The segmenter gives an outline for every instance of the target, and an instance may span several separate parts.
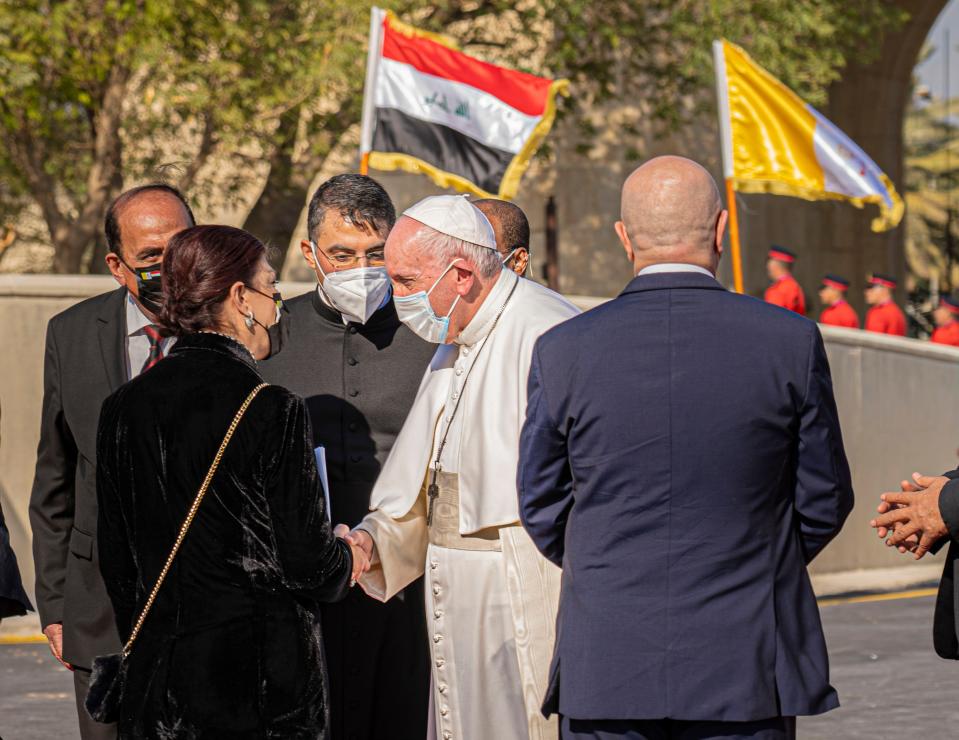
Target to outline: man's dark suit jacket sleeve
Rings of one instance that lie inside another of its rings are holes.
[[[945,477],[952,479],[941,490],[939,502],[940,513],[953,541],[959,542],[959,468],[953,471],[945,473]],[[935,554],[948,539],[943,538],[930,550]]]
[[[77,458],[76,444],[64,417],[61,394],[61,372],[54,321],[47,328],[44,368],[44,389],[42,405],[40,439],[34,480],[30,502],[30,519],[33,537],[33,549],[36,572],[36,591],[37,605],[43,627],[63,621],[64,589],[69,543],[74,520],[75,475]]]
[[[801,407],[796,482],[795,507],[799,517],[801,540],[805,559],[808,564],[837,535],[853,506],[853,492],[850,472],[844,449],[828,361],[820,332],[816,327],[812,337],[805,396]]]
[[[565,533],[568,515],[573,504],[573,482],[568,457],[565,432],[551,418],[542,377],[537,346],[534,350],[528,382],[528,400],[526,420],[521,434],[518,473],[519,508],[522,524],[542,554],[553,563],[562,567]]]

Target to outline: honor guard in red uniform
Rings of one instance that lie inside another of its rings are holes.
[[[764,299],[768,302],[793,311],[801,315],[806,313],[805,297],[801,287],[792,275],[792,266],[796,260],[796,254],[785,248],[774,244],[768,253],[767,270],[769,277],[773,282],[765,291]]]
[[[848,280],[837,275],[827,274],[823,279],[819,291],[819,296],[824,308],[819,319],[820,323],[827,325],[858,329],[860,325],[859,318],[855,311],[846,300],[845,296],[850,284]]]
[[[948,296],[941,297],[940,303],[933,313],[933,318],[937,327],[931,337],[931,342],[959,347],[959,299]]]
[[[874,273],[868,277],[865,298],[867,304],[871,306],[866,316],[865,325],[865,330],[897,336],[906,336],[906,321],[904,313],[892,300],[893,291],[897,288],[897,281],[890,276]]]

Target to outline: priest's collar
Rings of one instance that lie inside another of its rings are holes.
[[[475,315],[454,340],[456,344],[469,347],[473,346],[483,339],[490,331],[499,312],[514,286],[520,278],[512,271],[504,268],[492,288]]]

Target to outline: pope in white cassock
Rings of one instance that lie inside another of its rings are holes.
[[[426,604],[432,660],[431,737],[444,740],[508,740],[556,738],[557,726],[540,715],[553,643],[560,571],[538,554],[519,522],[516,482],[519,437],[525,416],[527,380],[534,342],[542,333],[580,311],[556,293],[503,268],[490,223],[464,196],[434,196],[417,203],[401,216],[385,243],[386,261],[399,318],[423,338],[441,345],[428,367],[411,410],[372,493],[370,512],[350,536],[372,553],[372,569],[359,581],[368,595],[385,601],[426,572]]]

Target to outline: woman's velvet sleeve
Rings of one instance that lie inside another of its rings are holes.
[[[337,601],[346,594],[352,570],[352,555],[348,544],[334,536],[328,518],[323,490],[315,460],[308,414],[304,401],[292,394],[284,393],[281,403],[280,420],[282,431],[277,436],[281,441],[268,463],[266,498],[280,572],[285,584],[290,590],[318,601]]]
[[[97,537],[99,568],[115,613],[115,619],[121,639],[125,642],[130,635],[135,617],[138,571],[131,547],[132,532],[128,531],[117,482],[119,478],[119,466],[133,464],[124,453],[127,444],[123,436],[126,428],[119,419],[121,404],[115,394],[106,400],[102,408],[97,431],[97,470],[96,477],[98,508]]]

